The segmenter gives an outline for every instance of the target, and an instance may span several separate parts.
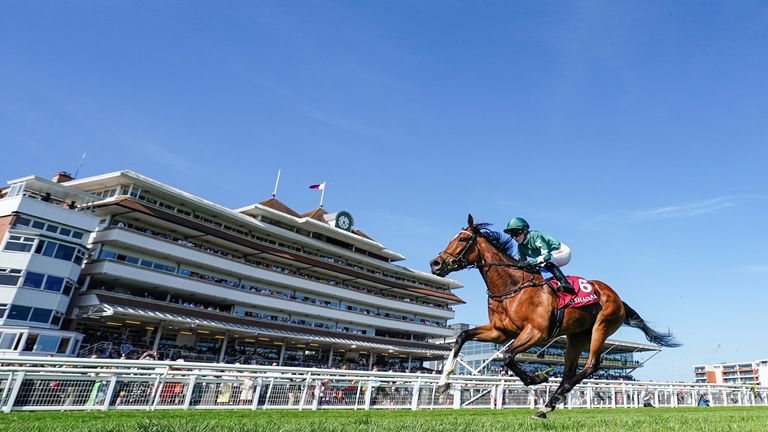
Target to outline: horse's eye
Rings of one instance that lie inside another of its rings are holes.
[[[457,242],[464,243],[468,242],[469,240],[469,238],[465,237],[464,237],[457,239]]]

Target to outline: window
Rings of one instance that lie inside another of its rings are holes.
[[[34,288],[38,289],[42,288],[45,276],[44,274],[37,273],[29,271],[24,279],[23,286],[29,288]]]
[[[72,231],[69,229],[62,227],[59,230],[59,235],[65,236],[69,237],[71,235]]]
[[[59,354],[65,354],[67,353],[67,349],[69,345],[70,339],[69,337],[62,337],[60,340],[57,351],[55,351]]]
[[[31,251],[35,241],[36,237],[26,237],[15,235],[10,235],[4,250],[9,251],[23,252],[27,252]]]
[[[18,269],[0,268],[0,285],[17,286],[19,281],[22,270]]]
[[[59,336],[45,335],[38,335],[37,342],[34,347],[34,352],[56,352],[59,344],[60,338]]]
[[[59,227],[55,225],[51,224],[48,224],[45,229],[48,232],[56,234],[59,230]]]
[[[4,319],[8,308],[8,304],[0,304],[0,319]]]
[[[57,326],[57,328],[60,324],[63,316],[62,314],[58,312],[54,312],[53,317],[51,320],[51,324]]]
[[[74,287],[75,289],[75,284],[71,280],[67,279],[64,285],[63,291],[62,291],[64,295],[69,296],[72,294]]]
[[[24,226],[28,226],[31,224],[31,220],[27,218],[23,217],[18,217],[16,220],[15,224],[17,225]]]
[[[7,319],[18,320],[23,321],[27,321],[32,310],[32,308],[27,306],[17,305],[11,305],[9,313]]]
[[[61,292],[64,284],[65,278],[48,275],[43,286],[44,290],[56,292]]]
[[[104,249],[101,250],[99,257],[101,259],[109,259],[113,260],[116,259],[117,255],[115,252]]]
[[[32,227],[36,229],[43,230],[45,227],[45,223],[40,221],[39,221],[36,220],[32,222]]]
[[[59,259],[71,262],[73,260],[76,248],[72,246],[61,244],[59,244],[53,257]]]
[[[29,319],[29,321],[47,324],[50,322],[53,311],[49,309],[39,308],[34,308]]]
[[[77,248],[75,252],[75,256],[72,262],[78,265],[81,265],[85,258],[87,254],[87,252],[81,249]]]
[[[83,238],[84,234],[83,232],[75,231],[73,231],[71,235],[72,238],[80,240]]]
[[[18,333],[2,332],[4,333],[0,333],[0,350],[12,350],[15,344],[16,340],[18,336]]]

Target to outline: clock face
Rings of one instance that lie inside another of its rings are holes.
[[[341,215],[337,220],[337,223],[338,227],[347,230],[351,227],[351,222],[349,218],[345,215]]]

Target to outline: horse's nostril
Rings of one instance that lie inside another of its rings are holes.
[[[437,259],[434,259],[430,264],[431,268],[438,268],[441,266],[441,262]]]

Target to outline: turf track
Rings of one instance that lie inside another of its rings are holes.
[[[38,432],[80,431],[97,432],[205,432],[222,431],[233,432],[312,431],[441,432],[507,431],[512,432],[541,431],[587,431],[591,432],[674,431],[688,432],[703,431],[768,431],[768,407],[734,407],[730,408],[665,408],[572,410],[557,410],[546,420],[531,419],[534,410],[491,410],[379,411],[253,411],[205,411],[63,412],[37,412],[0,414],[0,431]]]

